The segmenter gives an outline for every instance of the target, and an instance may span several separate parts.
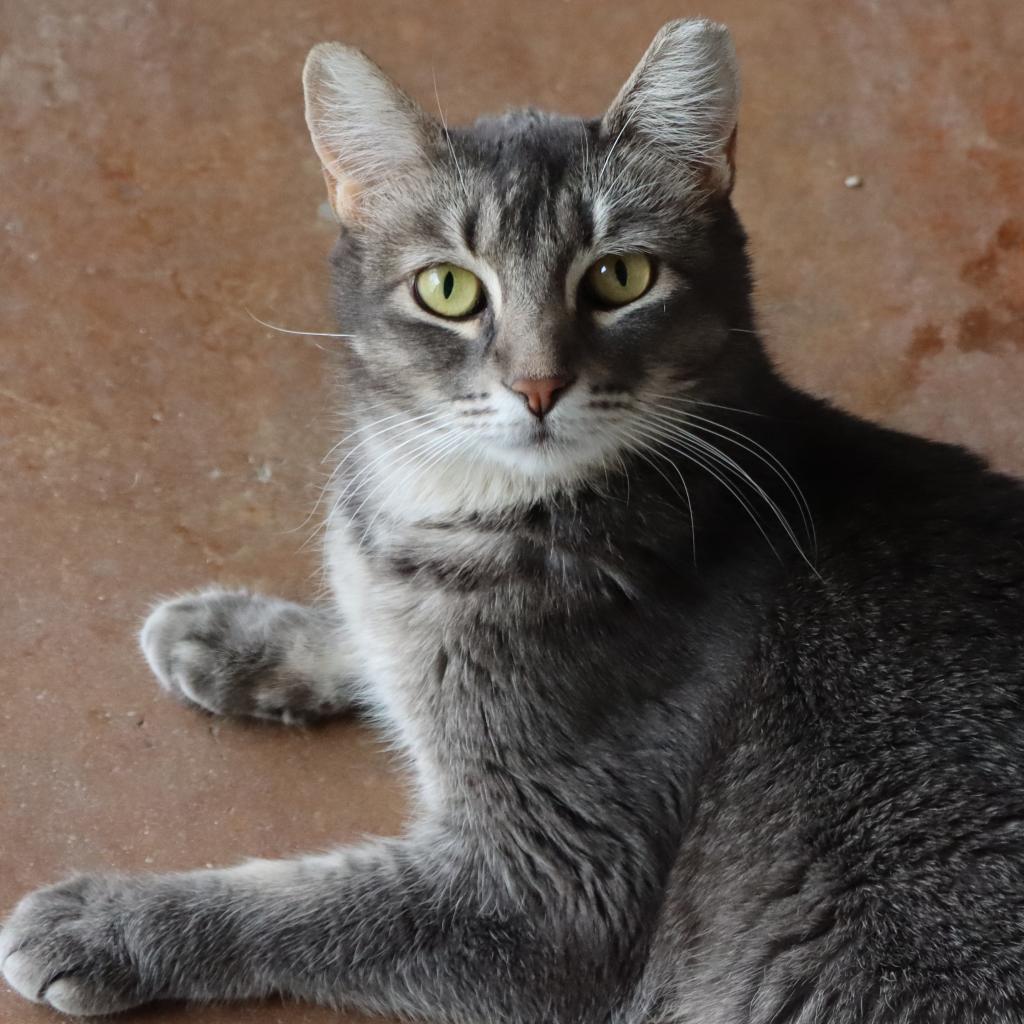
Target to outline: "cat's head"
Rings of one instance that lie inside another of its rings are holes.
[[[664,443],[687,401],[732,399],[756,344],[750,334],[749,282],[743,234],[730,205],[739,81],[727,29],[707,21],[678,21],[664,26],[602,119],[592,121],[519,110],[457,129],[423,111],[359,51],[339,44],[320,44],[309,55],[304,76],[309,126],[342,231],[334,257],[338,310],[348,349],[345,373],[346,402],[380,430],[375,446],[392,443],[394,460],[442,468],[454,461],[529,483],[534,492],[604,473],[632,453]]]

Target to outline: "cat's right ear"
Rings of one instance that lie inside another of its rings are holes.
[[[407,95],[392,83],[378,66],[357,49],[337,43],[324,43],[314,46],[307,57],[303,73],[306,119],[314,147],[322,163],[330,204],[342,223],[359,221],[362,197],[368,192],[426,164],[434,124]]]

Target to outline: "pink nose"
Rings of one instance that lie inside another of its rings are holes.
[[[543,418],[551,409],[563,391],[569,387],[570,381],[560,377],[549,377],[545,378],[525,378],[514,381],[510,386],[511,390],[523,396],[530,411],[539,418]]]

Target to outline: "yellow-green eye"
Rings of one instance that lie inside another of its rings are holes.
[[[603,306],[618,307],[631,303],[643,295],[649,289],[653,276],[653,267],[650,258],[641,253],[610,254],[598,260],[590,267],[585,276],[586,283],[593,297]]]
[[[449,263],[442,263],[422,270],[416,275],[414,287],[417,300],[432,313],[449,318],[461,318],[476,312],[483,304],[483,290],[480,280],[470,271]]]

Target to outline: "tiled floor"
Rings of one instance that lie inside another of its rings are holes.
[[[450,120],[520,102],[595,113],[613,94],[661,21],[688,11],[677,2],[541,0],[412,3],[335,0],[179,2],[9,0],[0,5],[0,632],[0,905],[74,868],[166,869],[306,850],[401,825],[401,783],[373,736],[354,722],[298,733],[200,718],[159,695],[135,648],[134,631],[152,598],[220,579],[299,597],[318,585],[310,512],[331,434],[323,357],[314,340],[270,332],[246,313],[292,328],[326,329],[324,259],[334,231],[323,215],[320,171],[305,138],[298,75],[308,45],[331,37],[361,44],[427,105],[437,92]],[[737,202],[750,227],[770,348],[796,381],[870,417],[979,448],[1004,468],[1024,471],[1024,5],[1002,0],[951,2],[705,0],[698,9],[733,26],[746,75]],[[147,1011],[125,1021],[312,1022],[338,1018],[322,1010],[271,1007]],[[0,1022],[28,1024],[51,1016],[0,991]]]

